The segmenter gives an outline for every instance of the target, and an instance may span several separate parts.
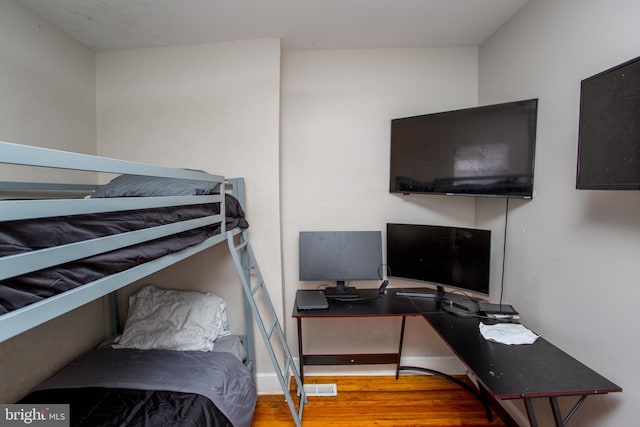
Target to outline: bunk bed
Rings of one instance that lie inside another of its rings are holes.
[[[240,178],[230,179],[200,171],[169,168],[43,148],[0,142],[0,164],[58,171],[57,180],[68,170],[88,172],[91,181],[96,182],[99,173],[116,174],[115,178],[104,185],[77,183],[0,181],[0,343],[96,299],[107,296],[114,302],[116,290],[222,242],[228,243],[244,289],[245,336],[240,337],[241,351],[233,341],[226,346],[227,332],[211,338],[213,348],[164,348],[104,345],[74,361],[24,399],[24,403],[52,399],[61,403],[78,402],[73,414],[91,414],[93,418],[83,419],[74,425],[97,425],[127,422],[156,424],[158,419],[145,419],[145,414],[157,413],[165,419],[199,420],[195,425],[250,426],[256,398],[253,335],[253,321],[255,317],[274,365],[278,365],[270,340],[273,330],[277,330],[287,353],[285,370],[277,372],[296,425],[301,426],[302,406],[297,410],[287,389],[290,369],[296,380],[301,384],[249,244],[246,229],[248,225],[244,217],[244,181]],[[257,290],[263,290],[275,324],[266,330],[254,299]],[[152,405],[148,410],[131,415],[122,413],[122,406],[139,407],[142,401]],[[115,306],[112,310],[112,329],[118,328]],[[181,414],[177,408],[195,408],[196,413]],[[258,287],[251,284],[256,271],[259,277]],[[106,413],[96,414],[97,406],[105,408]],[[159,408],[173,408],[167,413],[160,413]],[[306,396],[302,390],[301,400],[306,404]]]

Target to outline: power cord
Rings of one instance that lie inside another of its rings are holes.
[[[388,279],[385,279],[381,284],[378,290],[378,295],[384,295],[386,291],[386,289],[389,283]]]

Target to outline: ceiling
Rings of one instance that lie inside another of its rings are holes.
[[[20,0],[39,15],[88,47],[97,50],[151,47],[268,38],[280,38],[284,49],[316,49],[381,48],[446,46],[478,46],[507,21],[530,0]]]

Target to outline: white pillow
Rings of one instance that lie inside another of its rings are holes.
[[[122,348],[208,351],[212,350],[217,337],[230,334],[225,303],[223,299],[211,293],[205,293],[188,291],[166,290],[150,285],[143,288],[129,298],[129,309],[128,316],[123,333],[112,347],[117,348]]]

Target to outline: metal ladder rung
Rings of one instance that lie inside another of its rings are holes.
[[[264,282],[260,281],[256,286],[251,289],[251,294],[254,295],[260,290],[261,290],[264,285]]]
[[[275,329],[278,324],[278,322],[276,319],[271,326],[267,334],[269,338],[271,338]]]
[[[239,251],[245,247],[247,246],[248,242],[245,242],[247,241],[241,243],[237,246],[235,246],[235,250],[238,251]]]

